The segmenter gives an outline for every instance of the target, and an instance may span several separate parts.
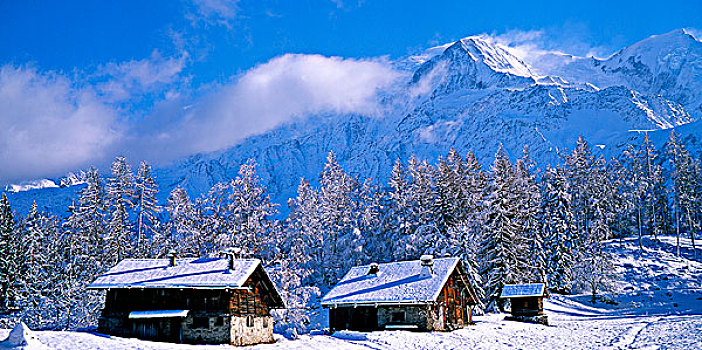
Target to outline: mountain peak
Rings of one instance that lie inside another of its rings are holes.
[[[493,40],[492,38],[486,35],[477,35],[464,38],[457,41],[445,49],[444,55],[459,54],[468,55],[471,59],[477,63],[483,63],[496,72],[505,73],[523,77],[532,77],[534,75],[528,65],[519,58],[515,56]]]

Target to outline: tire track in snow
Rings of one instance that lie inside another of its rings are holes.
[[[655,319],[650,321],[637,323],[637,325],[633,327],[629,328],[624,332],[623,332],[615,338],[613,343],[605,349],[626,349],[631,347],[635,342],[637,338],[642,332],[646,328],[662,320],[664,317],[659,317]]]

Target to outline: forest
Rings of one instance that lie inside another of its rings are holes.
[[[460,256],[483,302],[479,309],[488,313],[503,308],[497,296],[505,283],[545,282],[553,293],[589,293],[595,303],[617,280],[611,257],[601,244],[606,240],[634,237],[642,246],[644,236],[657,237],[663,235],[694,238],[702,228],[702,165],[682,144],[673,130],[666,144],[658,150],[644,133],[637,144],[627,145],[619,155],[608,160],[594,152],[583,137],[578,138],[575,148],[563,154],[558,165],[539,167],[529,156],[528,148],[512,160],[500,146],[487,170],[471,151],[461,154],[453,148],[434,162],[416,159],[397,160],[386,183],[349,176],[330,152],[317,179],[301,179],[295,197],[288,200],[288,214],[282,217],[280,205],[272,202],[252,159],[241,166],[235,179],[215,185],[208,193],[192,199],[183,187],[172,190],[166,203],[157,202],[158,185],[148,162],[141,162],[135,173],[125,157],[116,157],[107,175],[91,167],[66,219],[38,211],[36,202],[25,216],[14,212],[4,193],[0,202],[0,327],[20,318],[34,329],[75,329],[94,326],[101,307],[101,294],[84,289],[94,278],[124,258],[163,258],[171,250],[181,257],[216,256],[228,247],[241,247],[247,256],[260,258],[278,286],[289,308],[278,312],[278,330],[304,332],[321,296],[354,265],[417,258],[423,254]]]

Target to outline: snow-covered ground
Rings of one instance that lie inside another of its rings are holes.
[[[288,340],[278,336],[276,343],[250,347],[257,350],[282,349],[485,349],[702,349],[702,248],[702,240],[697,242],[697,258],[693,260],[693,252],[687,239],[682,240],[682,258],[675,257],[675,237],[663,237],[658,243],[646,238],[644,250],[640,252],[635,239],[624,240],[622,247],[618,241],[609,242],[609,248],[615,254],[617,268],[621,278],[618,293],[605,296],[609,303],[599,302],[591,305],[589,295],[564,296],[554,295],[545,304],[551,326],[504,321],[504,315],[475,316],[476,324],[463,329],[444,333],[440,332],[424,333],[401,331],[389,331],[365,333],[353,332],[338,332],[331,336],[320,335],[304,336],[297,340]],[[197,346],[160,343],[113,337],[81,332],[63,332],[44,331],[35,333],[39,340],[51,348],[62,349],[206,349],[231,348],[228,346]],[[0,330],[0,340],[7,336],[10,330]]]

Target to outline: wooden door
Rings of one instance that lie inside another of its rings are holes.
[[[378,324],[377,309],[374,307],[358,307],[353,309],[351,321],[351,330],[370,331],[378,329]]]

